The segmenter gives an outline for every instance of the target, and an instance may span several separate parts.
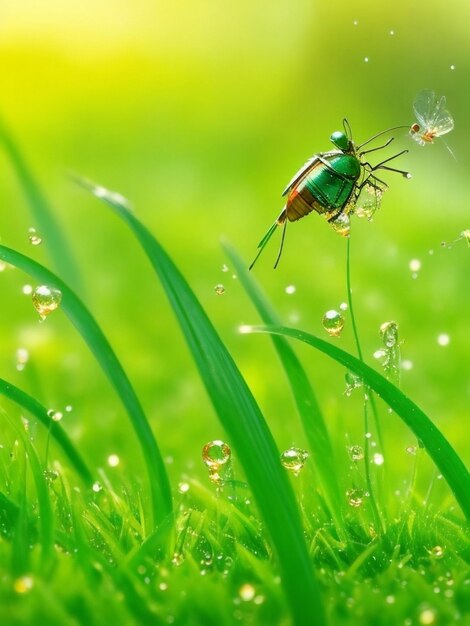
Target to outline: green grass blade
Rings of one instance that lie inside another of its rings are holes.
[[[120,398],[127,412],[139,440],[147,470],[152,503],[153,524],[157,524],[172,512],[172,506],[170,486],[164,463],[155,438],[145,414],[134,390],[123,368],[104,334],[92,315],[76,295],[60,278],[38,263],[26,256],[4,246],[0,246],[0,258],[26,272],[39,282],[58,289],[62,292],[61,307],[87,344]]]
[[[376,371],[350,354],[326,341],[305,332],[291,328],[276,326],[267,327],[252,327],[250,332],[260,332],[280,335],[297,339],[315,348],[359,375],[367,386],[374,390],[407,425],[421,442],[447,482],[467,519],[470,520],[470,475],[464,464],[451,445],[440,431],[420,408],[389,381]]]
[[[213,327],[204,310],[181,274],[172,261],[153,236],[110,192],[107,196],[100,187],[98,196],[112,207],[130,228],[137,238],[158,275],[184,334],[210,398],[239,460],[243,467],[277,555],[284,589],[296,626],[319,626],[325,623],[321,598],[305,543],[298,509],[288,477],[281,465],[275,442],[256,402],[232,358]],[[81,182],[91,191],[96,193],[96,187]]]
[[[47,409],[31,396],[14,385],[0,378],[0,393],[33,415],[47,428],[84,482],[90,486],[93,481],[93,476],[80,454],[62,427],[60,423],[53,420],[47,415]]]
[[[77,288],[81,286],[79,271],[71,253],[71,249],[56,218],[46,198],[26,162],[17,144],[3,122],[0,119],[0,139],[18,178],[20,185],[31,211],[35,225],[46,242],[46,248],[50,255],[53,266],[63,274],[68,282]]]
[[[337,478],[336,467],[331,441],[317,399],[303,367],[287,340],[279,336],[271,335],[272,340],[282,364],[291,387],[294,399],[312,455],[313,462],[322,487],[322,493],[332,513],[339,531],[343,528],[341,500],[339,485]],[[236,271],[238,278],[265,324],[274,325],[281,324],[280,320],[241,258],[232,246],[224,242],[223,247]]]

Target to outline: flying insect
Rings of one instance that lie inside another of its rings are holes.
[[[446,108],[446,99],[444,95],[437,99],[435,92],[431,90],[422,90],[416,97],[413,104],[413,108],[417,121],[410,127],[410,135],[421,145],[428,143],[433,143],[434,139],[450,132],[454,127],[454,121],[450,113]]]

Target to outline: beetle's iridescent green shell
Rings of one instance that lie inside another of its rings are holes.
[[[289,221],[295,221],[314,210],[321,214],[327,214],[339,212],[345,207],[355,188],[356,183],[361,173],[361,164],[356,156],[338,151],[320,156],[291,189],[287,198],[286,209],[286,215]]]

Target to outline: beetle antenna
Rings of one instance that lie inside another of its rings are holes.
[[[373,136],[366,141],[361,144],[361,145],[357,146],[357,150],[361,149],[364,146],[378,137],[386,133],[396,130],[400,129],[404,129],[404,128],[408,129],[411,127],[408,125],[399,125],[401,126],[392,127],[378,133]]]
[[[343,120],[343,127],[348,138],[352,141],[352,131],[349,123],[346,117]]]
[[[394,137],[391,137],[387,142],[382,145],[375,148],[370,149],[366,151],[363,151],[359,153],[359,156],[362,156],[371,152],[383,149],[392,143],[393,140],[394,142]]]

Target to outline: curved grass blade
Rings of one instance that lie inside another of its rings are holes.
[[[0,140],[11,162],[19,181],[22,190],[30,207],[33,218],[41,234],[47,241],[47,249],[54,267],[62,272],[68,282],[77,288],[82,286],[78,269],[65,236],[46,198],[26,162],[17,144],[3,122],[0,119]]]
[[[447,482],[466,517],[470,522],[470,475],[464,464],[451,445],[440,431],[420,408],[389,381],[376,371],[355,357],[328,342],[302,331],[290,328],[278,326],[269,326],[265,327],[252,327],[249,331],[281,335],[297,339],[317,349],[359,375],[367,386],[374,390],[407,425],[421,442]]]
[[[32,259],[4,246],[0,246],[0,258],[26,272],[40,282],[60,290],[62,294],[61,307],[87,344],[121,400],[128,414],[140,443],[147,471],[151,495],[152,513],[152,525],[161,522],[172,510],[172,504],[170,486],[164,463],[155,438],[139,400],[121,364],[104,334],[92,315],[72,290],[56,275]]]
[[[89,485],[93,484],[93,476],[82,457],[60,424],[51,419],[47,413],[47,409],[43,406],[34,398],[14,385],[0,378],[0,393],[36,417],[49,431],[70,461],[77,472],[85,483]]]
[[[298,358],[287,341],[280,336],[272,335],[272,340],[288,379],[310,449],[313,453],[312,458],[322,489],[322,494],[328,505],[335,521],[338,531],[342,532],[344,524],[342,517],[341,499],[333,450],[328,432],[316,396],[304,370]],[[235,269],[239,280],[259,314],[265,324],[280,325],[281,323],[276,313],[240,257],[234,248],[226,242],[222,242],[223,247]]]
[[[87,188],[114,209],[134,233],[157,273],[173,308],[213,405],[242,465],[277,554],[284,590],[291,609],[293,619],[296,626],[324,626],[325,620],[321,598],[305,543],[298,509],[289,480],[279,461],[279,453],[271,433],[261,412],[244,379],[199,302],[180,272],[150,232],[129,210],[116,200],[116,195],[111,193],[105,194],[102,188],[80,181]]]

